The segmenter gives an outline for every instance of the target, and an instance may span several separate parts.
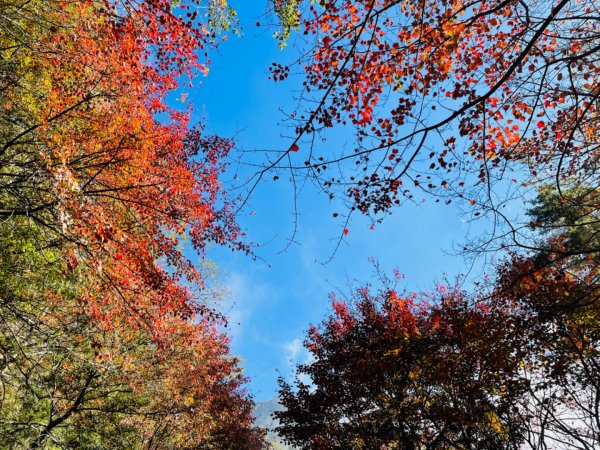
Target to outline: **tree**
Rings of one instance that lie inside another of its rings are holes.
[[[600,344],[599,298],[600,286],[597,239],[598,234],[597,211],[587,202],[570,203],[543,190],[531,212],[534,225],[549,237],[538,244],[541,250],[525,255],[513,254],[509,262],[500,266],[496,292],[529,313],[528,325],[534,350],[531,369],[536,382],[532,385],[529,406],[534,420],[529,432],[540,441],[550,441],[557,445],[571,448],[592,449],[600,444],[600,418],[597,407],[600,396],[600,380],[598,376]],[[594,190],[584,190],[583,193],[569,192],[571,198],[594,196]]]
[[[479,304],[495,312],[499,323],[506,319],[513,325],[500,327],[496,345],[510,349],[512,342],[520,342],[521,357],[507,361],[514,369],[503,372],[491,366],[491,372],[526,389],[522,397],[512,397],[518,406],[516,442],[536,448],[547,446],[590,449],[598,446],[598,293],[598,92],[598,11],[596,1],[499,1],[322,0],[272,0],[273,9],[282,27],[277,37],[285,41],[297,32],[304,48],[297,65],[306,73],[299,108],[288,115],[294,124],[290,148],[269,161],[255,177],[256,183],[271,170],[289,171],[292,177],[307,176],[332,198],[344,199],[349,214],[357,210],[377,222],[404,201],[430,196],[450,202],[457,199],[476,216],[489,216],[495,225],[491,236],[478,236],[475,251],[513,248],[489,292],[477,292],[465,307],[467,311]],[[299,383],[297,391],[284,383],[281,389],[291,409],[281,431],[297,443],[301,434],[315,438],[306,448],[317,448],[337,434],[346,446],[362,445],[351,431],[361,420],[352,421],[342,398],[318,396],[337,387],[344,371],[342,346],[334,347],[335,338],[326,333],[322,343],[309,335],[308,344],[317,347],[317,361],[300,367],[300,373],[310,375],[315,388]],[[319,147],[320,139],[331,138],[327,131],[334,127],[350,132],[354,139],[349,147],[331,140],[326,151]],[[535,199],[527,222],[505,210],[516,200],[522,210],[522,199]],[[394,444],[404,448],[438,445],[422,441],[422,432],[404,444],[398,437]],[[293,68],[274,63],[271,74],[276,81],[289,77]],[[328,408],[342,413],[330,424],[319,413]],[[330,323],[344,323],[336,314],[319,329],[331,332]],[[349,358],[348,366],[365,364],[359,352]],[[356,323],[368,322],[360,313],[351,311],[348,316]],[[468,385],[470,375],[463,373],[454,381],[460,386]],[[473,335],[472,346],[477,348],[485,339]],[[409,364],[410,356],[403,353],[398,364]],[[377,406],[362,412],[367,417],[379,411]],[[416,315],[423,320],[431,315],[428,309]],[[380,333],[363,333],[378,342]],[[476,326],[482,336],[489,324]],[[479,429],[482,425],[471,417],[469,423]],[[448,445],[468,448],[467,441]],[[371,347],[362,345],[362,351],[368,356]],[[432,308],[442,308],[444,302],[434,302]],[[470,349],[458,346],[460,355]],[[425,384],[437,387],[436,379]]]
[[[536,246],[539,250],[537,260],[538,265],[556,260],[566,260],[570,266],[580,268],[585,265],[598,264],[600,252],[600,214],[599,189],[583,185],[576,189],[564,191],[565,198],[555,192],[551,187],[545,186],[541,188],[528,213],[531,219],[529,225],[536,235],[538,241]]]
[[[178,88],[186,75],[191,81],[197,72],[207,71],[197,53],[215,42],[215,31],[208,29],[199,2],[139,1],[48,2],[12,0],[3,4],[1,31],[2,48],[3,102],[0,114],[0,164],[0,216],[4,221],[23,216],[46,230],[47,239],[60,242],[71,267],[86,267],[90,293],[82,298],[94,320],[110,323],[118,316],[128,317],[132,323],[153,328],[157,337],[169,331],[161,329],[162,318],[170,314],[190,315],[198,311],[191,292],[181,281],[192,287],[202,287],[202,278],[180,249],[181,238],[187,236],[198,253],[211,241],[241,249],[240,235],[217,177],[223,169],[220,160],[232,146],[229,140],[202,134],[202,126],[189,127],[189,112],[180,112],[166,105],[166,96]],[[223,20],[224,2],[211,2],[211,11]]]
[[[256,182],[271,170],[288,170],[296,177],[305,176],[315,181],[325,193],[345,200],[349,211],[360,211],[377,221],[404,201],[424,195],[448,201],[460,198],[465,206],[477,208],[475,215],[488,215],[497,223],[507,225],[504,244],[512,244],[523,224],[503,210],[508,200],[522,196],[531,184],[552,184],[555,194],[571,204],[579,199],[568,195],[583,186],[597,186],[598,128],[598,56],[600,35],[595,24],[598,18],[596,1],[478,0],[473,2],[425,0],[321,0],[314,2],[299,0],[272,0],[273,8],[281,23],[280,39],[290,39],[295,31],[303,40],[302,55],[296,65],[306,73],[299,109],[289,115],[295,124],[292,145],[256,175]],[[319,147],[317,137],[327,138],[326,130],[335,127],[347,130],[356,137],[351,147],[332,141],[327,152]],[[293,68],[274,63],[271,76],[277,81],[286,78]]]
[[[35,247],[43,242],[41,229],[20,218],[9,224],[0,224],[0,240],[3,244],[0,253],[0,382],[2,395],[0,405],[0,446],[17,449],[47,448],[49,444],[63,448],[95,449],[100,448],[187,448],[258,449],[264,446],[263,433],[252,426],[252,402],[243,389],[244,381],[237,360],[229,353],[226,337],[215,330],[215,323],[206,319],[191,322],[175,317],[167,318],[174,333],[160,343],[167,348],[158,353],[151,331],[130,326],[122,319],[107,327],[92,320],[79,300],[86,287],[80,278],[81,270],[71,271],[55,249]]]
[[[222,1],[119,0],[115,1],[6,0],[0,4],[0,388],[0,445],[12,448],[190,448],[263,448],[263,433],[252,426],[252,402],[243,387],[245,381],[236,358],[229,353],[227,337],[217,330],[221,320],[202,300],[204,277],[185,255],[182,242],[189,241],[199,255],[210,241],[245,250],[227,197],[218,180],[231,140],[205,135],[201,125],[189,125],[190,110],[180,111],[166,104],[168,95],[185,91],[198,74],[206,73],[206,50],[216,44],[218,30],[234,25],[234,12]]]
[[[598,402],[600,398],[600,337],[599,306],[600,278],[596,253],[588,244],[596,242],[597,228],[592,220],[576,211],[562,208],[542,193],[531,213],[552,229],[560,231],[539,242],[541,250],[525,255],[513,252],[497,269],[497,276],[491,285],[472,294],[440,287],[434,294],[399,295],[388,287],[376,295],[363,288],[349,304],[335,300],[333,314],[319,326],[311,328],[305,346],[313,353],[314,360],[299,367],[295,387],[281,379],[280,395],[287,410],[276,414],[282,423],[278,431],[292,443],[307,449],[334,448],[399,448],[404,449],[461,448],[576,448],[590,450],[600,445]]]
[[[362,288],[350,304],[336,299],[333,304],[334,313],[318,327],[311,327],[305,345],[313,355],[314,361],[298,366],[298,374],[309,379],[297,378],[295,388],[281,379],[281,401],[286,410],[274,414],[281,422],[278,430],[288,442],[304,449],[348,448],[359,449],[380,449],[519,448],[526,435],[527,417],[523,415],[521,405],[528,390],[528,380],[522,376],[521,369],[527,346],[524,336],[511,333],[512,328],[523,329],[522,319],[510,313],[510,309],[497,303],[471,306],[462,291],[441,288],[433,295],[400,295],[391,289],[374,294]]]

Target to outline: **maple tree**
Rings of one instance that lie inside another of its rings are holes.
[[[279,39],[297,41],[303,50],[294,67],[274,63],[270,72],[274,80],[286,79],[296,66],[306,73],[299,109],[289,115],[295,126],[292,146],[256,175],[258,181],[270,170],[290,170],[296,177],[307,176],[328,194],[343,199],[350,211],[360,211],[377,221],[403,201],[431,195],[438,201],[460,199],[478,215],[486,214],[499,223],[508,222],[507,242],[512,243],[515,220],[503,210],[507,200],[521,195],[533,184],[551,184],[556,194],[571,203],[576,201],[566,191],[600,184],[596,169],[598,154],[598,56],[600,35],[597,28],[598,6],[596,1],[479,0],[466,3],[460,0],[317,0],[272,0],[273,9],[280,21]],[[327,138],[326,130],[337,127],[356,137],[349,147],[331,138],[326,149],[320,147],[318,137]],[[301,147],[297,156],[289,152]]]
[[[165,104],[168,94],[190,83],[197,74],[208,70],[197,54],[215,41],[215,32],[206,26],[199,2],[146,1],[24,2],[15,0],[2,5],[5,12],[2,25],[4,89],[2,111],[2,177],[0,215],[5,220],[24,215],[64,243],[64,254],[73,270],[78,264],[88,267],[89,292],[81,297],[82,304],[96,319],[108,323],[121,314],[161,335],[161,318],[172,314],[189,316],[198,311],[191,291],[180,282],[185,279],[191,286],[202,286],[202,278],[180,249],[181,236],[188,238],[199,253],[211,241],[241,249],[240,235],[217,177],[224,167],[220,161],[232,145],[229,140],[203,134],[201,126],[189,126],[190,110],[181,112]],[[213,9],[226,3],[214,1]]]
[[[252,426],[252,407],[237,360],[230,354],[227,337],[218,330],[223,320],[204,301],[204,276],[184,254],[187,241],[199,255],[210,242],[246,250],[218,177],[224,168],[222,160],[232,145],[230,140],[204,133],[202,125],[190,125],[191,106],[178,111],[168,97],[176,92],[183,99],[197,76],[207,73],[208,49],[217,43],[219,31],[235,25],[235,13],[224,1],[110,0],[73,1],[10,0],[0,3],[0,280],[0,444],[12,448],[172,448],[257,449],[265,447],[263,433]]]
[[[310,362],[298,366],[294,385],[280,379],[280,397],[286,410],[274,414],[281,421],[277,431],[292,444],[305,449],[345,448],[368,449],[397,448],[402,449],[537,448],[541,447],[594,449],[600,441],[597,401],[600,390],[598,371],[600,348],[598,313],[598,266],[575,270],[571,265],[536,267],[536,259],[516,255],[499,268],[498,279],[491,292],[473,297],[462,291],[441,286],[432,294],[400,294],[388,288],[374,294],[367,288],[359,289],[350,301],[334,299],[332,315],[319,326],[310,328],[305,345],[312,355]]]
[[[348,302],[336,299],[333,304],[334,313],[318,327],[311,327],[305,344],[313,356],[313,361],[299,366],[298,374],[309,379],[296,378],[296,389],[281,379],[281,400],[286,410],[274,414],[281,422],[278,431],[291,443],[305,449],[344,448],[367,449],[398,448],[404,449],[483,448],[519,448],[527,428],[520,406],[528,389],[527,380],[520,378],[520,362],[525,356],[524,337],[508,336],[507,331],[513,327],[522,328],[519,318],[498,307],[471,307],[463,291],[441,289],[431,295],[398,294],[393,290],[372,293],[366,288],[358,290],[355,300]]]

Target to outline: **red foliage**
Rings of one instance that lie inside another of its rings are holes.
[[[174,3],[166,0],[53,2],[46,10],[49,26],[29,50],[34,57],[28,70],[42,89],[31,110],[37,122],[5,146],[20,146],[32,132],[40,142],[40,156],[51,184],[41,187],[43,203],[37,206],[32,217],[68,242],[69,268],[82,270],[90,286],[81,304],[94,318],[111,327],[118,320],[151,328],[158,336],[167,332],[163,318],[172,315],[190,317],[199,311],[189,286],[202,287],[202,277],[181,250],[182,239],[188,239],[199,254],[210,241],[244,250],[230,204],[217,179],[224,168],[221,161],[233,144],[229,140],[203,134],[201,126],[189,127],[190,111],[180,112],[167,105],[167,98],[187,77],[190,82],[198,71],[205,72],[207,62],[201,62],[197,56],[205,46],[214,44],[212,34],[196,15],[201,1],[192,0]],[[54,211],[54,218],[43,213],[48,210]]]
[[[353,125],[358,136],[353,152],[318,155],[307,159],[306,166],[314,177],[334,164],[342,169],[342,177],[323,178],[324,186],[332,191],[337,187],[364,213],[385,211],[414,194],[400,183],[407,178],[424,191],[445,196],[451,191],[465,197],[468,186],[501,177],[506,163],[516,160],[529,163],[527,176],[535,178],[548,168],[557,180],[592,172],[598,153],[597,129],[598,89],[592,80],[600,74],[596,61],[598,52],[597,11],[593,1],[570,2],[566,0],[547,2],[504,0],[479,0],[466,3],[462,1],[359,0],[277,1],[273,2],[284,27],[295,28],[314,40],[300,63],[306,72],[304,99],[314,94],[317,107],[307,102],[308,113],[301,116],[296,130],[298,136],[336,126]],[[274,73],[287,74],[290,68],[274,65]]]
[[[430,448],[462,448],[469,445],[479,448],[512,448],[523,439],[523,423],[517,410],[528,384],[520,376],[520,363],[526,354],[525,336],[513,335],[513,330],[524,328],[519,315],[512,315],[509,305],[491,304],[472,306],[462,291],[441,289],[430,295],[400,295],[393,290],[371,294],[368,289],[360,289],[354,302],[348,303],[336,300],[333,305],[333,314],[318,327],[311,328],[306,345],[315,359],[297,368],[299,377],[294,388],[281,380],[281,398],[286,410],[275,414],[281,423],[278,430],[293,444],[306,449],[350,448],[386,448],[392,446],[409,449],[425,447]]]

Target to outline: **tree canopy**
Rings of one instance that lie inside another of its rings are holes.
[[[232,141],[204,133],[202,124],[190,125],[191,110],[178,110],[168,104],[168,95],[191,87],[196,76],[207,73],[208,51],[217,43],[217,32],[234,25],[234,11],[224,2],[181,1],[69,1],[7,0],[0,5],[0,73],[2,89],[0,111],[0,335],[0,446],[10,448],[258,449],[265,445],[262,432],[252,426],[252,403],[238,360],[229,352],[228,339],[219,328],[223,320],[203,297],[204,276],[184,253],[182,242],[188,240],[200,256],[210,242],[245,250],[226,195],[218,179]]]
[[[598,96],[598,6],[595,1],[479,0],[466,3],[462,1],[362,0],[271,0],[273,10],[280,22],[279,39],[296,43],[301,50],[301,57],[291,66],[274,63],[271,70],[273,80],[283,80],[300,69],[304,74],[298,108],[288,112],[293,125],[293,140],[288,151],[276,157],[255,175],[256,182],[271,170],[289,172],[293,177],[313,180],[328,196],[340,198],[346,206],[335,212],[344,216],[356,211],[367,215],[376,223],[403,202],[430,198],[448,203],[456,200],[475,216],[487,216],[498,225],[495,236],[505,245],[531,246],[522,233],[526,224],[505,211],[512,198],[530,197],[531,186],[546,184],[567,203],[576,203],[599,183],[597,172],[598,145],[597,120]],[[333,138],[328,129],[343,129],[346,139]],[[321,139],[330,139],[324,146]]]
[[[314,358],[298,367],[294,385],[280,379],[280,394],[285,411],[274,413],[281,423],[278,430],[290,443],[304,449],[348,448],[363,449],[401,448],[410,449],[538,448],[542,447],[592,449],[600,442],[597,401],[600,396],[598,371],[600,343],[598,312],[599,273],[597,263],[565,260],[551,265],[540,264],[541,255],[526,257],[515,254],[498,268],[497,280],[491,290],[470,295],[456,287],[439,286],[435,292],[426,294],[397,293],[386,282],[383,290],[374,293],[370,287],[358,289],[351,300],[333,299],[333,314],[321,324],[310,329],[305,344]]]
[[[252,255],[239,221],[245,204],[266,174],[297,189],[309,180],[334,203],[333,217],[342,220],[338,243],[348,235],[353,213],[366,215],[372,227],[407,201],[455,202],[470,218],[489,217],[492,229],[464,245],[465,250],[494,253],[492,276],[470,284],[439,282],[430,293],[399,290],[400,279],[382,278],[345,296],[333,296],[329,317],[309,329],[304,343],[312,358],[298,366],[295,381],[280,377],[279,435],[301,449],[445,449],[598,448],[600,444],[600,200],[598,110],[600,106],[600,14],[595,0],[267,0],[278,23],[275,38],[281,47],[301,49],[291,66],[276,60],[268,73],[273,80],[300,79],[297,104],[285,106],[293,136],[271,159],[254,161],[246,198],[232,198],[224,181],[234,140],[208,132],[187,98],[209,70],[211,54],[228,33],[238,33],[237,14],[226,0],[0,0],[0,447],[18,449],[103,448],[253,450],[270,448],[265,431],[254,426],[253,403],[240,360],[231,352],[225,317],[216,307],[202,263],[207,248],[214,245]]]

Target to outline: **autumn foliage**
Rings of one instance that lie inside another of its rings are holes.
[[[539,182],[555,185],[554,189],[568,200],[566,188],[597,185],[598,131],[598,53],[597,4],[594,0],[574,1],[477,0],[472,2],[425,0],[321,0],[314,2],[291,0],[273,0],[271,4],[281,23],[280,39],[301,44],[303,53],[297,67],[305,72],[300,108],[290,114],[296,120],[295,142],[304,141],[308,149],[297,163],[288,165],[282,157],[269,167],[292,171],[317,181],[331,195],[345,200],[350,211],[357,210],[365,214],[384,213],[408,199],[433,197],[448,202],[461,198],[500,223],[515,219],[502,216],[502,202],[507,199],[506,182],[526,187]],[[333,138],[328,150],[320,147],[311,135],[327,138],[328,128],[340,128],[356,138],[349,147]],[[294,68],[274,63],[272,73],[274,80],[287,78]]]
[[[290,112],[295,134],[290,148],[300,149],[297,156],[286,152],[264,166],[257,179],[272,170],[310,179],[332,199],[339,198],[347,209],[339,240],[345,238],[349,216],[356,210],[377,223],[406,200],[458,201],[469,218],[486,215],[492,225],[489,234],[477,235],[465,249],[478,253],[510,250],[493,270],[497,276],[469,293],[454,288],[429,294],[399,294],[387,287],[379,291],[359,290],[350,302],[334,302],[334,313],[318,327],[311,328],[306,343],[315,360],[298,367],[299,377],[293,385],[282,380],[280,393],[287,410],[278,414],[281,434],[301,448],[466,448],[596,448],[600,441],[598,425],[598,294],[599,290],[598,175],[598,5],[596,1],[438,0],[271,0],[280,25],[279,40],[301,46],[301,56],[291,67],[274,62],[270,75],[279,82],[302,72],[303,85],[298,108]]]
[[[181,238],[187,236],[198,252],[211,241],[240,247],[238,230],[232,220],[217,178],[222,168],[220,161],[232,144],[225,139],[203,135],[201,126],[189,127],[189,111],[180,112],[166,105],[166,97],[182,83],[191,83],[195,73],[207,70],[197,53],[214,40],[206,26],[199,23],[194,2],[181,4],[176,15],[169,2],[52,2],[45,8],[36,8],[34,4],[6,8],[23,28],[8,25],[6,36],[19,35],[6,52],[6,65],[14,65],[3,99],[7,126],[2,154],[4,165],[28,163],[4,189],[7,194],[2,210],[3,217],[27,216],[64,241],[71,271],[79,264],[88,266],[90,294],[80,300],[96,319],[109,323],[117,317],[130,317],[134,323],[146,322],[159,334],[162,317],[171,314],[194,314],[191,296],[179,280],[202,286],[201,277],[178,248]],[[10,120],[15,111],[21,120]],[[101,299],[94,292],[105,292]],[[177,18],[186,12],[188,19]]]
[[[299,108],[290,114],[295,136],[255,176],[253,187],[271,170],[310,177],[330,198],[341,197],[347,208],[380,220],[396,206],[416,196],[459,202],[474,215],[490,215],[496,235],[482,237],[476,250],[489,250],[498,237],[505,253],[491,280],[468,289],[438,285],[431,293],[403,293],[385,279],[383,289],[361,288],[349,299],[334,298],[332,316],[309,330],[305,345],[314,358],[299,367],[295,383],[280,379],[283,410],[277,413],[280,434],[297,447],[309,449],[445,449],[598,448],[600,444],[600,273],[600,203],[598,169],[599,50],[598,3],[594,0],[270,0],[281,27],[276,34],[282,47],[300,34],[306,45],[297,63],[304,76]],[[192,123],[193,107],[187,99],[200,77],[208,75],[210,53],[235,22],[235,13],[224,0],[5,0],[0,2],[0,448],[266,449],[264,432],[253,426],[252,405],[238,359],[231,355],[221,316],[213,308],[200,260],[209,244],[249,253],[234,217],[236,207],[220,182],[233,141],[207,133],[203,123]],[[335,127],[353,139],[350,146],[333,139],[327,150],[318,147]],[[533,202],[525,215],[506,213],[513,200],[525,196]],[[270,77],[283,82],[294,70],[275,62]],[[339,239],[353,236],[347,216]]]
[[[277,414],[282,424],[278,430],[293,443],[307,449],[346,448],[396,448],[409,449],[432,448],[515,448],[524,433],[517,407],[528,387],[517,375],[525,352],[522,339],[503,339],[509,326],[522,328],[520,319],[509,316],[503,308],[470,307],[463,293],[441,289],[434,295],[405,295],[390,291],[372,293],[366,288],[358,291],[356,299],[349,303],[335,299],[333,315],[320,326],[311,328],[306,344],[315,360],[299,367],[298,373],[309,377],[309,384],[298,381],[297,391],[282,380],[282,401],[287,410]]]
[[[307,449],[344,448],[458,449],[477,448],[569,448],[594,449],[600,441],[597,401],[600,394],[600,380],[597,369],[600,362],[599,305],[600,282],[596,251],[583,256],[576,250],[567,258],[564,247],[576,249],[575,242],[591,243],[597,236],[597,224],[571,228],[571,235],[557,234],[543,244],[544,250],[526,255],[514,253],[498,266],[495,280],[469,294],[457,287],[438,286],[434,292],[418,294],[398,293],[388,279],[383,279],[384,290],[374,292],[371,287],[358,289],[349,300],[334,298],[332,314],[322,324],[310,328],[305,345],[314,357],[308,363],[298,366],[296,382],[292,385],[281,378],[281,400],[287,410],[275,414],[280,420],[279,432],[291,443]],[[538,216],[548,208],[561,216],[564,211],[540,200],[530,214]]]
[[[389,289],[374,293],[368,288],[359,289],[350,301],[333,299],[333,314],[320,325],[310,329],[305,345],[314,358],[299,367],[294,387],[281,379],[281,400],[286,410],[275,414],[281,423],[278,429],[290,443],[306,449],[346,448],[456,449],[479,448],[537,448],[541,445],[555,445],[559,448],[594,448],[600,441],[597,425],[598,413],[594,405],[600,391],[597,368],[599,352],[597,268],[576,270],[572,267],[537,268],[534,260],[516,256],[500,268],[497,283],[491,292],[474,298],[459,289],[439,286],[435,292],[427,294],[401,294]]]
[[[218,330],[221,318],[202,302],[203,276],[183,251],[187,241],[199,256],[210,242],[246,250],[218,178],[224,167],[222,161],[232,144],[229,140],[204,133],[202,125],[190,125],[191,108],[176,109],[169,97],[177,93],[183,99],[197,77],[208,72],[208,50],[217,43],[217,34],[234,21],[226,2],[147,0],[38,1],[12,0],[0,4],[0,84],[0,229],[2,236],[0,282],[1,315],[0,340],[1,387],[0,445],[10,448],[43,448],[51,444],[67,448],[262,448],[262,433],[252,427],[252,402],[246,392],[238,361],[229,354],[227,337]]]

